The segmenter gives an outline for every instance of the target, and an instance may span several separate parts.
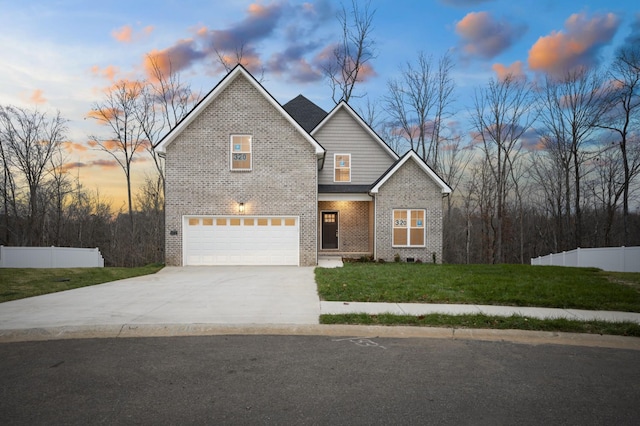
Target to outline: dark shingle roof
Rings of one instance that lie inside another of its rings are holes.
[[[285,104],[284,103],[283,107],[287,113],[303,127],[307,132],[311,132],[327,115],[325,111],[302,95],[299,95]]]
[[[368,193],[371,188],[371,185],[350,185],[339,184],[335,185],[329,184],[324,184],[318,185],[318,192],[321,193]]]

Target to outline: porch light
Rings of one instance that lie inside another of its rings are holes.
[[[244,213],[245,209],[244,203],[243,202],[239,202],[238,209],[240,214]]]

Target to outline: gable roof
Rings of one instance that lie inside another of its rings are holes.
[[[307,132],[311,132],[327,115],[327,112],[302,95],[298,95],[297,97],[284,104],[283,107]]]
[[[239,63],[173,128],[156,144],[155,149],[162,154],[166,153],[166,149],[186,127],[188,127],[199,114],[210,105],[212,101],[230,85],[236,78],[243,77],[277,110],[281,113],[284,118],[314,147],[316,155],[321,156],[326,152],[323,147],[295,120],[291,116],[259,82]]]
[[[430,168],[414,150],[410,150],[397,161],[373,184],[370,193],[378,193],[380,187],[410,159],[414,160],[421,169],[440,187],[443,194],[448,194],[452,192],[452,189]]]
[[[337,104],[328,115],[311,131],[311,135],[316,134],[338,111],[343,110],[347,112],[389,155],[395,160],[398,160],[398,156],[377,134],[348,104],[344,100]]]

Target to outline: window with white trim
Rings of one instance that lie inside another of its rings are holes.
[[[350,173],[351,169],[351,154],[334,154],[334,182],[351,182],[351,177]]]
[[[393,238],[392,245],[395,247],[425,247],[426,233],[425,218],[426,214],[425,210],[419,209],[393,209]]]
[[[230,148],[231,153],[230,164],[231,170],[242,171],[250,171],[252,168],[252,135],[231,135]]]

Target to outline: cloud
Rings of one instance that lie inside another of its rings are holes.
[[[505,20],[497,21],[487,12],[470,12],[463,19],[456,24],[455,31],[461,37],[464,51],[466,55],[473,57],[478,57],[486,59],[491,59],[504,51],[523,35],[527,28],[525,25],[513,25]]]
[[[509,76],[517,80],[526,80],[526,76],[523,65],[522,61],[515,61],[510,65],[506,66],[500,63],[496,63],[492,65],[492,68],[496,74],[498,80],[503,81]]]
[[[47,102],[47,101],[43,96],[43,91],[39,89],[35,89],[37,90],[34,90],[30,99],[33,102],[37,104],[42,104]]]
[[[132,41],[132,35],[133,31],[131,27],[132,26],[127,25],[123,27],[112,31],[112,37],[119,42],[128,43]]]
[[[87,164],[82,162],[69,162],[71,163],[66,163],[61,166],[61,171],[63,172],[67,172],[70,170],[82,168],[87,167]]]
[[[640,45],[640,13],[636,13],[634,22],[631,25],[631,31],[629,35],[624,40],[625,44],[636,46]]]
[[[62,148],[67,152],[69,153],[80,152],[84,152],[88,150],[88,147],[85,145],[69,141],[66,141],[61,144]]]
[[[120,167],[120,166],[116,160],[101,159],[97,159],[90,162],[89,162],[87,166],[95,166],[100,167],[104,169],[108,169]]]
[[[284,0],[266,4],[255,3],[248,6],[242,19],[223,29],[213,29],[201,26],[192,29],[193,37],[180,40],[168,48],[150,51],[144,61],[143,66],[149,76],[153,76],[154,65],[163,74],[185,70],[198,64],[205,63],[209,69],[217,73],[222,71],[221,60],[231,67],[239,61],[252,72],[259,72],[285,74],[296,81],[317,81],[322,78],[318,65],[310,56],[327,44],[314,33],[324,25],[326,21],[335,17],[330,1],[320,0],[313,3],[293,4]],[[282,49],[276,52],[271,52],[264,56],[260,53],[264,51],[260,44],[266,41],[278,40],[270,45],[283,45]]]
[[[565,22],[565,31],[554,31],[550,35],[539,38],[529,51],[528,64],[530,69],[547,73],[556,77],[560,77],[571,71],[585,67],[589,68],[598,64],[599,50],[611,41],[619,26],[620,22],[619,18],[613,13],[595,15],[591,19],[584,13],[571,15]]]
[[[91,73],[99,77],[104,78],[110,81],[115,81],[116,76],[119,72],[119,68],[111,65],[101,69],[99,66],[95,65],[91,68]]]
[[[198,48],[196,43],[192,38],[179,41],[169,48],[162,50],[153,50],[146,55],[143,65],[145,70],[150,77],[155,75],[154,66],[164,75],[181,71],[191,66],[194,62],[204,58],[207,55]]]
[[[147,35],[151,34],[155,28],[153,26],[149,26],[145,27],[138,33],[134,33],[133,29],[130,25],[126,25],[118,29],[113,30],[111,34],[114,39],[119,42],[124,43],[130,43],[135,40],[136,41]]]
[[[487,3],[495,0],[440,0],[440,4],[441,3],[447,6],[460,7],[467,7],[479,5],[483,3]]]

